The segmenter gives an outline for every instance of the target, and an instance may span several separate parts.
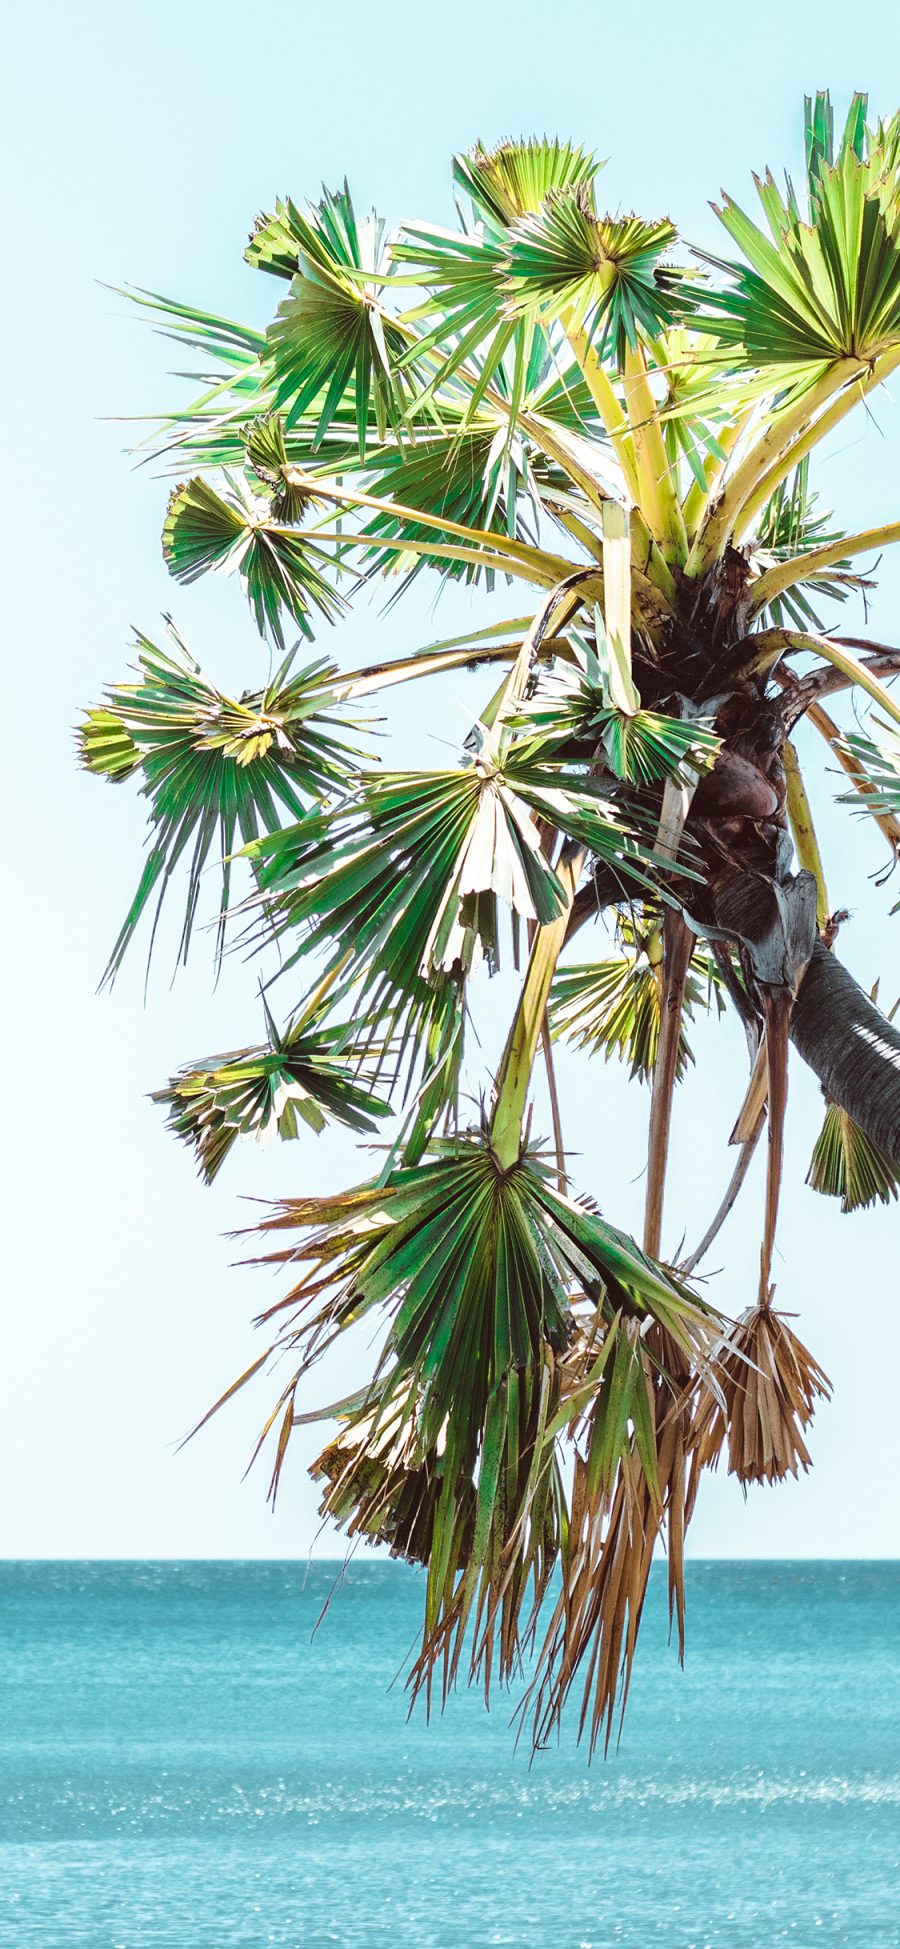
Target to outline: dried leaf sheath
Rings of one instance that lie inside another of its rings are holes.
[[[716,1466],[727,1444],[728,1468],[742,1483],[778,1481],[812,1465],[804,1438],[818,1398],[830,1398],[831,1384],[818,1363],[788,1325],[784,1317],[767,1306],[757,1306],[747,1311],[715,1353],[715,1369],[721,1400],[701,1381],[691,1439],[693,1470]]]

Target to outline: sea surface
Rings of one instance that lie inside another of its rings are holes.
[[[826,1949],[826,1944],[898,1949],[900,1922],[900,1564],[688,1564],[688,1659],[683,1672],[668,1645],[663,1577],[656,1569],[620,1748],[590,1765],[572,1737],[535,1760],[510,1734],[505,1700],[487,1714],[479,1695],[460,1693],[429,1727],[418,1709],[410,1722],[397,1670],[417,1634],[422,1588],[418,1573],[388,1562],[354,1560],[314,1638],[311,1633],[341,1566],[286,1563],[0,1563],[0,1941],[6,1949],[326,1949],[481,1949],[484,1944],[546,1949]]]

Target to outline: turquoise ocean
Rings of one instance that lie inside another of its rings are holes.
[[[460,1692],[431,1724],[408,1712],[397,1670],[416,1637],[423,1588],[416,1572],[387,1562],[355,1559],[352,1565],[277,1563],[0,1564],[0,1941],[10,1949],[325,1949],[475,1949],[498,1944],[533,1949],[826,1949],[826,1944],[895,1949],[900,1941],[900,1564],[688,1564],[688,1659],[683,1672],[667,1642],[664,1573],[654,1570],[631,1700],[618,1750],[590,1764],[571,1736],[535,1760],[510,1734],[505,1700],[487,1714],[479,1696]],[[337,1576],[341,1584],[315,1637],[312,1630]]]

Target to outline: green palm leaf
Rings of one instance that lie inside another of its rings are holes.
[[[478,142],[470,151],[453,157],[453,177],[458,188],[469,194],[476,214],[501,232],[522,216],[538,210],[550,192],[574,189],[579,184],[590,184],[603,164],[579,145],[534,137],[502,143],[490,151]]]
[[[815,1190],[824,1195],[841,1198],[841,1209],[844,1213],[881,1203],[888,1204],[897,1198],[900,1187],[896,1171],[889,1160],[846,1111],[833,1101],[828,1101],[823,1126],[815,1144],[806,1181]]]
[[[498,900],[524,918],[546,922],[562,912],[565,897],[552,867],[541,851],[538,831],[528,805],[495,767],[478,765],[433,773],[364,773],[359,791],[328,814],[309,814],[300,824],[257,842],[251,849],[267,914],[276,913],[279,927],[305,930],[299,953],[311,951],[326,937],[334,940],[334,955],[343,954],[342,941],[350,945],[353,964],[372,968],[405,991],[422,975],[459,966],[466,972],[483,950],[495,962],[500,942]]]
[[[171,574],[180,582],[188,585],[213,568],[228,573],[238,569],[260,633],[269,632],[280,649],[284,647],[282,613],[289,615],[306,637],[312,637],[311,608],[333,622],[345,606],[343,598],[326,581],[321,568],[333,566],[333,557],[308,536],[282,529],[269,502],[261,503],[240,492],[228,474],[229,492],[223,497],[199,476],[173,490],[163,530],[163,552]]]
[[[557,664],[539,674],[531,697],[518,710],[514,722],[520,730],[532,729],[535,751],[548,757],[551,753],[600,750],[615,778],[638,787],[652,786],[668,779],[684,782],[690,773],[703,773],[713,764],[721,743],[707,719],[692,712],[684,717],[644,710],[628,669],[608,639],[601,611],[595,608],[593,640],[570,628],[568,640],[574,661],[567,665]]]
[[[474,423],[467,428],[417,437],[415,444],[382,452],[370,486],[374,496],[394,499],[403,506],[477,529],[537,543],[537,492],[527,455],[520,441],[508,438],[505,430]],[[380,512],[362,530],[376,539],[433,540],[441,531],[417,525],[413,519]],[[399,554],[394,548],[373,550],[369,573],[404,572],[404,587],[427,563],[423,556]],[[447,561],[442,571],[448,578],[475,582],[483,577],[490,589],[495,579],[494,571],[481,569],[476,563]]]
[[[652,223],[635,216],[620,218],[597,215],[589,185],[574,188],[550,192],[540,210],[521,218],[510,232],[508,248],[508,289],[512,310],[518,314],[534,311],[544,322],[567,314],[587,330],[601,357],[608,346],[617,365],[623,366],[626,348],[635,348],[640,333],[652,340],[684,315],[684,271],[663,262],[677,235],[668,219]]]
[[[299,1136],[298,1120],[318,1134],[331,1119],[363,1135],[376,1129],[372,1119],[387,1114],[387,1106],[360,1082],[347,1030],[325,1020],[325,1001],[317,998],[280,1034],[267,1007],[267,1041],[263,1046],[238,1050],[183,1067],[166,1088],[154,1093],[153,1100],[167,1106],[169,1127],[196,1152],[201,1176],[211,1184],[238,1137],[251,1135],[262,1144],[276,1133],[284,1141]]]
[[[431,326],[418,336],[418,353],[434,363],[433,375],[419,395],[420,408],[463,367],[469,367],[472,388],[468,411],[474,413],[489,384],[505,392],[509,380],[503,362],[512,357],[512,407],[536,386],[549,356],[544,335],[505,316],[504,276],[507,265],[507,228],[530,211],[538,210],[549,192],[591,182],[600,164],[579,146],[534,138],[485,150],[481,145],[453,159],[456,185],[471,197],[477,224],[475,233],[450,232],[432,225],[406,225],[391,247],[392,263],[406,267],[403,280],[426,286],[430,299],[410,315],[410,321]]]
[[[893,727],[876,718],[872,720],[879,735],[874,739],[859,733],[848,733],[842,740],[842,747],[857,769],[857,775],[867,794],[862,804],[857,790],[841,795],[838,802],[848,804],[858,812],[900,813],[900,737]]]
[[[614,1054],[629,1064],[631,1077],[651,1081],[658,1053],[661,1017],[662,987],[661,951],[651,960],[649,943],[640,941],[632,928],[626,928],[628,952],[603,961],[565,965],[559,969],[552,984],[549,1003],[550,1026],[554,1038],[564,1038],[578,1048],[602,1054],[607,1061]],[[720,1014],[725,1006],[710,958],[696,954],[686,983],[676,1065],[676,1081],[681,1081],[693,1056],[684,1028],[684,1021],[692,1019],[696,1009],[708,1007],[714,995]]]
[[[157,919],[173,873],[183,858],[188,862],[187,902],[179,952],[186,959],[199,899],[201,875],[210,856],[223,861],[216,957],[221,956],[230,883],[230,857],[236,847],[303,815],[306,803],[344,785],[355,754],[334,732],[349,725],[349,715],[334,708],[332,689],[335,667],[320,661],[294,673],[290,656],[264,690],[234,700],[220,693],[204,675],[173,628],[174,654],[166,654],[139,634],[138,682],[109,687],[105,706],[88,712],[78,735],[81,760],[85,768],[116,783],[139,772],[149,805],[151,845],[140,884],[103,977],[112,980],[152,893],[157,892]]]
[[[564,911],[565,897],[557,875],[541,847],[537,819],[586,846],[621,873],[623,886],[651,883],[654,861],[597,783],[586,773],[509,751],[499,761],[489,749],[465,769],[417,773],[364,774],[352,799],[256,842],[247,850],[256,867],[267,918],[280,931],[302,931],[294,958],[332,939],[336,958],[349,943],[353,965],[368,971],[367,981],[408,992],[419,977],[468,970],[483,953],[496,966],[500,948],[500,904],[521,918],[545,925]]]
[[[321,443],[341,402],[353,399],[359,450],[365,455],[371,405],[381,440],[389,427],[401,429],[404,399],[395,367],[407,344],[401,332],[384,317],[377,297],[384,270],[380,263],[384,225],[375,215],[359,222],[346,184],[337,194],[326,191],[306,217],[291,203],[279,204],[274,217],[261,219],[246,253],[250,262],[291,280],[291,288],[266,336],[274,403],[286,413],[287,428],[293,428],[315,401],[318,415],[313,445]]]
[[[770,174],[756,184],[769,233],[768,237],[728,196],[716,213],[743,254],[744,264],[709,257],[707,261],[728,276],[728,286],[704,293],[703,312],[722,344],[738,345],[751,366],[784,368],[784,382],[810,383],[824,368],[843,358],[868,362],[900,344],[900,207],[884,172],[884,159],[876,142],[864,150],[859,97],[855,99],[839,151],[833,156],[825,97],[817,97],[815,107],[808,105],[808,212],[804,217],[790,183],[782,196]]]

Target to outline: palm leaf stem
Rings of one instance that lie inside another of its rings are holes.
[[[546,505],[551,508],[555,520],[569,534],[597,561],[602,561],[602,546],[597,535],[584,520],[582,514],[564,505],[563,497],[544,493],[542,497]]]
[[[549,992],[559,955],[566,939],[570,914],[587,850],[567,841],[555,869],[565,895],[565,905],[556,919],[535,931],[527,971],[496,1078],[494,1107],[491,1120],[491,1144],[503,1169],[508,1169],[518,1160],[527,1094],[538,1042],[546,1023]],[[500,720],[519,703],[535,655],[561,601],[573,597],[572,583],[586,579],[583,575],[566,579],[540,606],[523,641],[500,711]],[[616,584],[616,599],[628,609],[627,638],[630,645],[630,605],[628,596],[630,560],[627,526],[621,521],[622,534],[612,543],[607,565],[611,568],[619,545],[624,542],[624,562],[616,560],[617,573],[610,573],[607,600],[612,586]]]
[[[484,401],[512,431],[517,426],[550,460],[554,460],[599,512],[609,496],[569,444],[563,431],[554,426],[541,413],[514,408],[492,384],[483,389],[479,373],[464,363],[457,368],[458,376],[483,396]],[[611,385],[584,333],[589,371],[579,363],[615,452],[638,514],[640,498],[632,453],[626,449],[620,433],[628,431],[626,418]],[[672,604],[677,592],[668,564],[641,516],[638,527],[646,529],[646,537],[638,533],[635,537],[635,552],[644,567],[645,575]],[[399,326],[412,345],[417,337],[409,326]],[[379,306],[385,323],[398,324],[391,314]]]
[[[545,640],[559,608],[565,606],[565,619],[557,618],[557,625],[567,623],[582,597],[578,592],[587,593],[596,578],[593,570],[575,569],[550,590],[538,608],[523,638],[505,693],[499,717],[503,719],[516,709],[521,700],[533,661]]]
[[[627,419],[610,379],[598,357],[587,330],[576,324],[570,314],[562,320],[568,342],[586,383],[602,423],[610,439],[623,473],[629,494],[636,505],[640,503],[640,488],[631,433]]]
[[[740,510],[740,515],[735,524],[734,539],[739,542],[748,531],[756,517],[777,487],[798,464],[860,403],[900,365],[900,346],[884,353],[858,375],[858,384],[847,384],[828,411],[823,413],[791,443],[763,476]]]
[[[649,613],[648,629],[658,625],[660,605],[669,610],[677,592],[674,579],[638,508],[630,509],[631,561],[632,576],[638,601]],[[602,531],[602,518],[606,507],[623,505],[610,497],[604,501],[600,510],[594,510],[601,518],[597,528],[591,528],[587,520],[588,510],[560,491],[541,486],[541,497],[558,521],[581,542],[588,552],[596,556],[599,545],[598,536]]]
[[[755,634],[736,646],[733,657],[729,656],[728,680],[736,684],[769,672],[785,653],[813,652],[842,674],[847,684],[861,687],[893,722],[900,725],[900,708],[868,663],[860,659],[838,639],[816,633],[789,629],[778,626]]]
[[[495,554],[532,564],[541,574],[553,571],[555,581],[578,567],[577,563],[553,555],[530,544],[504,536],[493,530],[483,530],[468,524],[456,522],[445,515],[436,515],[357,490],[345,489],[325,483],[316,478],[313,491],[316,499],[355,509],[366,509],[385,514],[399,521],[408,521],[413,528],[431,528],[440,534],[458,537],[470,546],[474,542],[484,545]],[[310,477],[301,469],[290,466],[283,469],[286,486],[303,489],[313,486]],[[369,547],[373,546],[373,536],[353,537],[345,534],[344,540],[360,539]],[[378,546],[394,546],[393,540],[378,537]],[[412,548],[415,544],[404,541],[403,546]]]
[[[785,689],[791,689],[785,721],[789,730],[808,710],[810,705],[829,695],[850,687],[851,678],[845,673],[826,665],[798,680],[789,676],[783,671],[774,671],[775,680]],[[878,677],[890,677],[900,673],[900,649],[875,643],[870,640],[846,636],[836,636],[832,639],[843,647],[869,653],[864,656],[864,666]]]
[[[639,489],[637,504],[666,562],[683,564],[688,554],[686,530],[676,484],[661,429],[658,406],[651,389],[643,347],[638,345],[626,349],[623,377],[635,455],[635,466]]]
[[[557,583],[562,575],[578,565],[561,557],[547,557],[547,565],[538,566],[533,562],[526,563],[516,558],[516,551],[501,553],[455,543],[427,542],[401,534],[395,537],[380,536],[376,539],[370,534],[352,534],[342,529],[328,530],[316,529],[316,539],[339,544],[341,548],[352,547],[362,548],[372,552],[388,552],[399,556],[410,554],[427,560],[468,562],[495,572],[522,579],[534,586],[547,588]]]
[[[648,1140],[647,1182],[643,1245],[647,1255],[658,1258],[660,1251],[664,1194],[673,1098],[677,1070],[685,987],[696,938],[681,913],[667,908],[663,925],[663,979],[658,1050],[653,1075]]]
[[[849,556],[876,551],[900,541],[900,522],[893,522],[840,538],[821,548],[810,550],[778,564],[763,574],[754,586],[750,615],[757,613],[794,583],[807,580],[812,576]]]
[[[829,746],[859,794],[864,799],[876,796],[876,789],[869,780],[860,774],[858,763],[844,745],[842,730],[819,703],[813,703],[807,709],[806,716]],[[871,814],[887,842],[893,859],[900,857],[900,822],[894,814],[871,808]]]
[[[788,1056],[790,1017],[793,998],[789,990],[765,986],[762,993],[768,1080],[768,1149],[763,1238],[760,1259],[759,1304],[764,1307],[771,1302],[771,1271],[783,1168],[784,1134],[788,1092]]]
[[[566,906],[557,919],[536,930],[520,998],[496,1076],[494,1106],[491,1121],[491,1145],[502,1168],[509,1169],[519,1159],[523,1118],[534,1059],[545,1016],[553,974],[566,937],[570,911],[587,850],[567,842],[555,869],[566,896]]]
[[[686,575],[700,578],[714,565],[731,534],[737,535],[739,522],[747,523],[757,508],[763,504],[796,463],[819,439],[876,384],[875,371],[887,359],[900,363],[900,351],[885,355],[868,369],[856,358],[839,359],[795,402],[768,417],[764,430],[724,486],[721,496],[713,501],[688,556]],[[832,419],[834,409],[815,418],[837,390],[841,395],[835,404],[841,411]],[[850,380],[860,379],[860,390],[850,389]]]
[[[566,1170],[566,1158],[554,1057],[548,1015],[545,1009],[541,1030],[541,1046],[545,1064],[557,1168],[557,1184],[560,1195],[566,1196],[568,1187],[568,1174]]]
[[[547,458],[556,462],[574,485],[580,488],[591,505],[600,511],[609,493],[573,451],[561,429],[553,426],[540,414],[523,411],[517,415],[516,426],[538,446]],[[507,419],[512,418],[508,405],[505,410]]]
[[[863,689],[894,723],[900,726],[900,706],[867,664],[859,659],[854,653],[838,640],[818,634],[802,632],[788,632],[791,650],[811,650],[848,678],[848,682]]]
[[[729,1146],[746,1144],[754,1131],[759,1115],[764,1111],[768,1096],[768,1057],[765,1036],[757,1042],[746,1092],[729,1139]]]
[[[762,1108],[752,1133],[742,1145],[729,1183],[720,1205],[701,1240],[690,1256],[681,1262],[679,1272],[684,1276],[690,1275],[705,1256],[721,1230],[736,1202],[749,1171],[765,1121],[765,1107]]]
[[[796,748],[790,739],[783,742],[781,754],[786,776],[788,817],[797,856],[803,868],[814,874],[817,890],[817,923],[821,933],[829,917],[830,910],[821,855],[810,804]]]
[[[652,585],[655,595],[673,608],[677,597],[677,588],[671,569],[648,524],[640,507],[637,503],[632,511],[632,557],[634,566],[644,584]],[[556,460],[576,486],[580,486],[591,506],[599,513],[614,497],[597,482],[587,469],[581,466],[565,445],[558,431],[550,428],[539,416],[520,414],[518,423],[524,432],[529,433],[548,458]]]
[[[349,672],[331,687],[335,701],[346,701],[425,676],[437,675],[449,670],[506,661],[513,663],[519,651],[520,643],[505,641],[494,644],[462,645],[442,651],[427,651]],[[555,635],[545,641],[536,653],[539,657],[550,658],[566,655],[566,642]]]

